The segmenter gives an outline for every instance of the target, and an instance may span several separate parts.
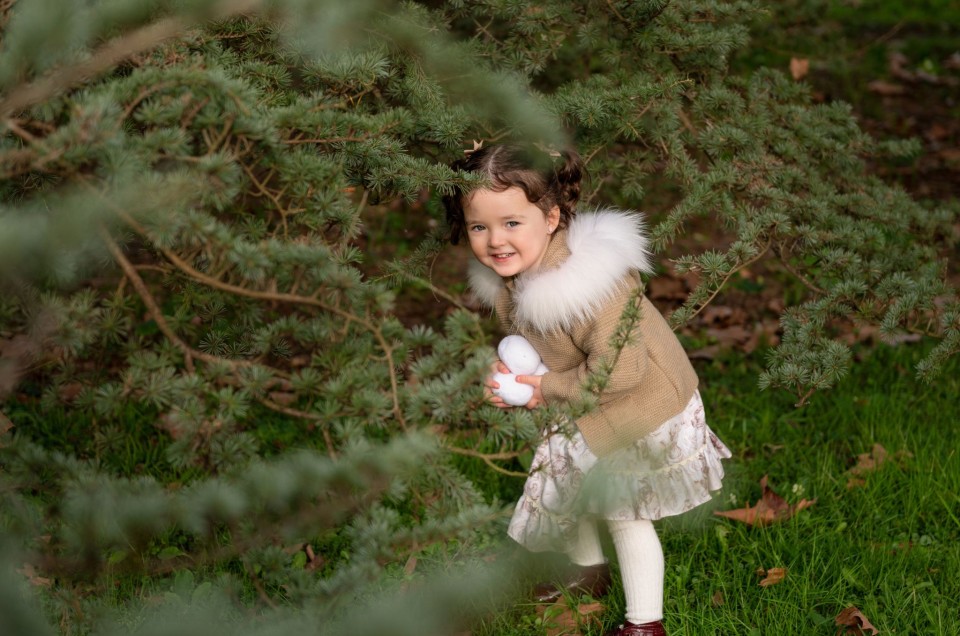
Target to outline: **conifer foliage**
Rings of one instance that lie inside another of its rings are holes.
[[[757,4],[750,1],[529,2],[467,1],[405,3],[274,0],[104,1],[15,0],[3,6],[0,66],[0,396],[9,399],[0,428],[1,519],[12,531],[1,548],[65,591],[47,600],[66,621],[91,621],[85,610],[119,573],[177,574],[180,598],[204,596],[184,571],[217,566],[253,587],[262,606],[300,608],[293,629],[331,625],[365,585],[376,584],[383,568],[453,536],[467,537],[497,517],[497,502],[486,501],[460,469],[469,460],[506,473],[552,412],[501,411],[484,406],[479,383],[492,355],[481,319],[429,280],[428,265],[443,245],[436,198],[422,205],[423,193],[445,193],[475,182],[445,167],[472,139],[535,138],[547,144],[575,140],[594,175],[584,201],[647,208],[657,249],[671,245],[693,217],[704,216],[734,238],[727,249],[683,256],[676,267],[699,274],[700,285],[672,319],[680,326],[713,299],[736,272],[761,258],[776,262],[808,290],[783,316],[783,343],[774,351],[760,384],[807,394],[831,386],[850,364],[849,350],[835,339],[836,326],[860,320],[942,338],[919,372],[929,375],[960,348],[960,310],[938,255],[953,220],[946,211],[926,210],[898,189],[866,175],[864,159],[882,153],[909,156],[912,145],[877,142],[864,134],[843,105],[813,105],[804,86],[768,70],[746,79],[728,76],[729,55],[744,45]],[[403,260],[375,261],[364,224],[371,211],[389,209],[422,233]],[[394,312],[397,296],[424,285],[451,304],[443,324],[404,324]],[[30,419],[16,397],[87,430],[74,446],[28,434]],[[118,466],[99,460],[127,444],[133,421],[151,423],[140,435],[156,450],[149,465]],[[0,588],[0,622],[22,620],[19,633],[44,633],[43,623],[16,601],[16,591]],[[309,440],[316,451],[275,454],[261,421]],[[317,565],[282,549],[311,542],[348,546]],[[444,585],[444,595],[422,598],[443,617],[442,604],[473,588]],[[421,625],[391,623],[395,633],[426,633]],[[650,210],[643,200],[651,191],[662,204]]]

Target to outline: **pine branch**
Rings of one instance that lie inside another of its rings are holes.
[[[316,296],[303,296],[280,292],[255,290],[231,284],[209,276],[195,269],[169,249],[155,246],[168,260],[182,272],[191,278],[210,287],[233,294],[261,300],[313,306],[327,312],[332,313],[361,326],[371,333],[377,341],[384,354],[390,377],[394,417],[402,429],[406,430],[407,426],[399,402],[399,384],[394,357],[394,347],[388,343],[381,328],[369,319],[362,317],[319,300]],[[115,209],[118,216],[141,235],[148,239],[149,233],[123,210]]]
[[[247,368],[259,367],[264,368],[281,377],[289,378],[289,374],[280,370],[242,360],[230,359],[212,355],[195,349],[185,342],[172,330],[164,317],[160,308],[134,266],[128,260],[105,227],[99,225],[99,234],[104,243],[131,283],[146,306],[148,311],[163,334],[178,348],[183,352],[186,367],[191,373],[195,371],[193,359],[199,359],[212,364],[224,364],[236,368],[240,367]]]
[[[186,369],[192,373],[196,370],[193,363],[193,357],[200,357],[209,355],[202,352],[193,350],[190,346],[176,335],[167,323],[160,308],[133,266],[126,257],[105,228],[101,226],[99,232],[101,237],[114,259],[120,266],[127,278],[135,288],[161,332],[183,352]]]
[[[137,54],[154,48],[165,41],[179,36],[185,31],[188,25],[183,19],[176,17],[163,19],[129,34],[121,36],[105,44],[88,59],[70,66],[63,67],[31,83],[13,87],[6,92],[7,96],[0,101],[0,117],[5,118],[51,98],[111,69],[121,62]]]
[[[192,27],[191,23],[179,16],[164,18],[126,34],[117,37],[103,45],[87,59],[58,69],[30,83],[15,86],[6,91],[6,97],[0,100],[0,119],[6,120],[10,115],[15,114],[73,88],[111,69],[134,55],[148,51],[171,39],[179,37]],[[220,18],[246,13],[254,10],[262,4],[262,0],[235,0],[222,3],[212,11],[213,17]]]

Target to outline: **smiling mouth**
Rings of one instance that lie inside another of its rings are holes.
[[[515,254],[516,253],[503,253],[501,254],[492,254],[491,257],[496,261],[500,261],[505,260],[509,258]]]

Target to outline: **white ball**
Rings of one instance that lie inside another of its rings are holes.
[[[515,374],[495,373],[491,378],[499,384],[499,388],[493,390],[494,394],[502,398],[505,403],[514,406],[523,406],[527,404],[533,396],[534,390],[533,386],[527,384],[517,383]]]
[[[542,359],[530,343],[523,336],[511,335],[502,339],[498,346],[498,355],[500,360],[504,362],[511,372],[521,375],[529,375],[534,374]]]

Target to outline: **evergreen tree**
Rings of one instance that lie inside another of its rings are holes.
[[[271,606],[280,595],[301,614],[274,613],[281,632],[326,626],[384,569],[452,536],[466,537],[498,516],[498,502],[487,501],[461,470],[473,460],[508,473],[553,412],[499,411],[484,405],[479,382],[492,355],[487,327],[457,293],[432,283],[428,266],[444,244],[436,196],[476,182],[445,167],[473,139],[535,138],[549,145],[574,140],[594,177],[584,205],[605,202],[648,209],[657,250],[670,246],[693,217],[704,216],[735,237],[727,249],[684,256],[675,265],[699,275],[700,285],[671,319],[680,326],[713,300],[737,271],[764,258],[804,285],[809,295],[783,315],[783,343],[773,351],[761,385],[786,387],[801,398],[833,384],[850,364],[850,352],[835,336],[853,321],[928,333],[942,340],[918,371],[930,376],[960,348],[960,308],[939,254],[954,220],[947,210],[927,210],[898,189],[867,175],[865,157],[910,154],[913,144],[876,142],[862,132],[844,105],[813,105],[804,85],[767,70],[746,79],[728,75],[728,57],[747,41],[747,24],[760,8],[752,1],[683,0],[597,3],[465,1],[408,3],[272,0],[90,1],[79,7],[56,0],[17,0],[6,7],[0,49],[0,338],[0,392],[35,394],[39,407],[89,428],[75,448],[17,433],[30,419],[12,400],[5,409],[16,428],[0,441],[6,543],[64,590],[54,611],[82,623],[91,589],[103,591],[118,572],[161,573],[226,563]],[[401,259],[377,261],[365,223],[377,213],[420,232]],[[395,313],[396,299],[425,287],[451,307],[443,324],[404,324]],[[143,436],[163,451],[147,466],[109,466],[97,459],[125,445],[133,420],[152,423]],[[281,548],[313,541],[349,546],[318,575]],[[314,452],[274,454],[259,422],[276,422]],[[444,585],[445,595],[423,597],[443,617],[475,588]],[[392,624],[395,633],[425,633],[423,624]],[[27,613],[18,633],[40,633]],[[184,597],[200,590],[180,574]],[[11,605],[12,592],[0,590],[0,608]],[[644,205],[651,191],[662,205]],[[213,602],[206,615],[228,610]]]

